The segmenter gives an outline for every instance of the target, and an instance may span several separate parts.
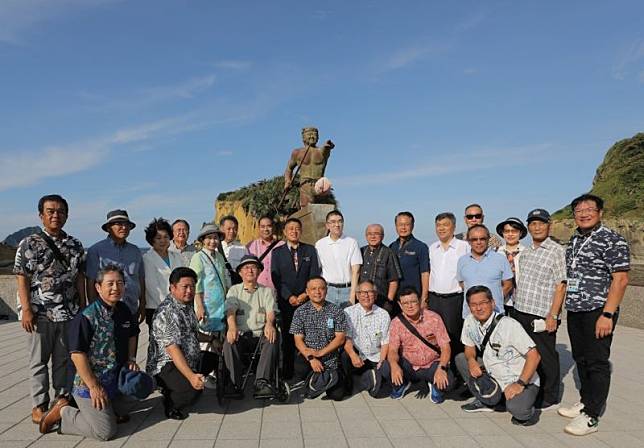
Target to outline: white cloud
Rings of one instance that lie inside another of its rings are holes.
[[[546,144],[538,144],[522,147],[506,148],[474,151],[460,154],[450,151],[450,156],[424,162],[420,162],[413,168],[370,174],[363,174],[332,179],[335,186],[354,186],[385,185],[408,179],[431,177],[441,175],[483,170],[503,167],[524,165],[535,160],[535,154],[540,154],[539,162],[543,161],[548,155],[552,145]],[[454,163],[455,160],[467,160],[467,163]]]
[[[45,22],[57,19],[71,13],[76,13],[81,10],[117,2],[122,0],[2,0],[0,3],[0,42],[19,45],[24,43],[24,35],[33,28]]]
[[[640,72],[640,81],[642,76],[641,67],[642,69],[641,63],[644,59],[644,39],[635,39],[631,44],[620,51],[611,69],[613,78],[619,80],[624,80],[633,71]]]
[[[246,70],[252,66],[252,62],[245,60],[223,60],[213,64],[217,68],[235,70]]]
[[[106,141],[97,140],[97,141],[63,147],[47,147],[41,150],[32,152],[22,152],[18,154],[4,155],[3,162],[0,166],[0,191],[32,185],[45,178],[62,176],[86,170],[97,165],[106,158],[109,152],[109,147]]]

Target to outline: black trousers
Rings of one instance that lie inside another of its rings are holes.
[[[454,360],[457,354],[461,353],[464,349],[461,340],[461,336],[463,325],[462,311],[464,298],[462,293],[456,293],[441,297],[435,293],[430,291],[428,309],[440,315],[450,338],[452,372],[456,373],[454,365]]]
[[[298,354],[295,358],[294,363],[294,379],[297,381],[304,381],[312,371],[310,364],[305,358]],[[338,368],[338,383],[326,391],[326,396],[335,401],[341,401],[345,395],[345,381],[342,369]]]
[[[434,385],[434,376],[439,366],[438,360],[434,362],[427,368],[423,368],[415,370],[410,362],[403,357],[400,357],[398,363],[403,372],[403,382],[409,381],[413,383],[420,381],[430,382]],[[388,361],[384,361],[381,367],[382,376],[389,384],[393,384],[391,377],[391,367]],[[452,390],[455,385],[455,380],[452,371],[447,372],[448,383],[445,389],[441,389],[441,391],[446,392]]]
[[[611,370],[609,359],[613,333],[601,339],[595,338],[595,327],[597,319],[602,315],[602,308],[587,312],[567,312],[567,319],[568,332],[571,344],[573,358],[576,364],[581,386],[580,391],[581,401],[584,406],[583,412],[590,417],[598,418],[606,404],[610,386]],[[618,316],[615,312],[613,319],[613,329],[615,329]]]
[[[281,331],[281,337],[283,369],[283,373],[284,379],[288,380],[293,378],[294,370],[294,361],[296,350],[294,340],[294,336],[289,332],[293,316],[293,310],[281,309],[281,318],[279,322]]]
[[[257,344],[260,344],[259,353],[259,358],[257,362],[255,376],[256,380],[263,379],[270,382],[275,378],[275,371],[277,366],[278,356],[278,347],[277,343],[270,343],[264,335],[256,337],[252,336],[252,331],[241,335],[235,344],[229,344],[227,340],[224,341],[223,352],[226,367],[229,371],[231,380],[235,386],[241,386],[243,373],[245,368],[243,360],[244,356],[249,357],[254,351]]]
[[[354,367],[349,356],[346,351],[342,351],[340,358],[342,368],[345,380],[344,382],[346,394],[350,394],[353,390],[353,375],[360,375],[362,380],[364,380],[363,376],[368,375],[370,370],[376,370],[376,375],[381,375],[377,368],[377,363],[373,362],[368,359],[363,360],[364,364],[361,368]],[[377,395],[378,390],[372,391],[368,392],[373,396]]]
[[[550,333],[546,331],[535,333],[533,330],[532,322],[543,318],[539,316],[521,312],[513,308],[511,316],[520,323],[526,332],[535,343],[541,358],[537,371],[541,382],[540,391],[537,400],[541,405],[546,405],[559,403],[560,383],[560,364],[558,352],[556,350],[556,332]]]
[[[160,373],[156,375],[157,382],[161,386],[161,390],[164,397],[164,405],[167,410],[176,409],[181,411],[195,402],[200,395],[202,391],[194,389],[189,381],[177,368],[172,361],[163,367]],[[202,352],[200,366],[198,373],[207,374],[211,372],[216,367],[217,358],[215,354],[210,352]]]

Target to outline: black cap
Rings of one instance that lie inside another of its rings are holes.
[[[241,269],[241,267],[247,264],[255,264],[258,268],[260,272],[262,271],[264,267],[263,265],[255,255],[253,255],[247,254],[249,255],[244,255],[241,259],[240,263],[236,266],[236,271],[238,274]]]
[[[496,233],[503,237],[503,229],[506,224],[510,224],[514,226],[519,227],[520,233],[520,239],[523,239],[528,233],[527,229],[523,223],[519,218],[514,217],[510,217],[505,220],[496,226]]]
[[[544,209],[535,209],[531,211],[530,211],[527,218],[527,222],[529,223],[534,220],[539,220],[543,222],[548,223],[551,221],[551,217],[548,211]]]

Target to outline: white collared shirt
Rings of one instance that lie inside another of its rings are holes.
[[[462,292],[462,290],[457,279],[457,270],[458,258],[470,252],[470,245],[466,242],[453,237],[449,243],[447,250],[443,249],[440,241],[431,244],[429,248],[430,268],[430,291],[442,294],[448,294]]]
[[[221,241],[220,243],[222,246],[225,255],[232,268],[235,269],[240,262],[242,257],[248,253],[248,249],[237,240],[235,240],[229,243],[225,241]]]
[[[362,265],[363,261],[360,249],[356,240],[343,234],[339,239],[334,241],[329,235],[317,241],[315,245],[322,270],[322,275],[328,283],[350,283],[352,275],[351,267],[357,265]]]
[[[351,338],[354,346],[354,350],[360,355],[361,359],[368,359],[373,362],[378,363],[380,360],[380,352],[382,346],[389,343],[389,332],[390,318],[388,313],[383,309],[374,304],[371,310],[368,312],[363,308],[361,304],[357,303],[344,309],[345,314],[347,315],[348,325],[347,337]]]

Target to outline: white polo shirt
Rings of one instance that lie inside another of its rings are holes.
[[[339,239],[334,241],[329,235],[317,241],[315,245],[322,270],[322,275],[328,283],[351,283],[351,266],[360,265],[364,262],[357,241],[353,238],[343,235]]]
[[[470,245],[466,242],[453,237],[449,243],[447,249],[443,249],[440,241],[431,244],[429,248],[430,268],[430,291],[442,294],[448,294],[462,292],[462,290],[457,279],[457,270],[458,258],[470,252]]]

